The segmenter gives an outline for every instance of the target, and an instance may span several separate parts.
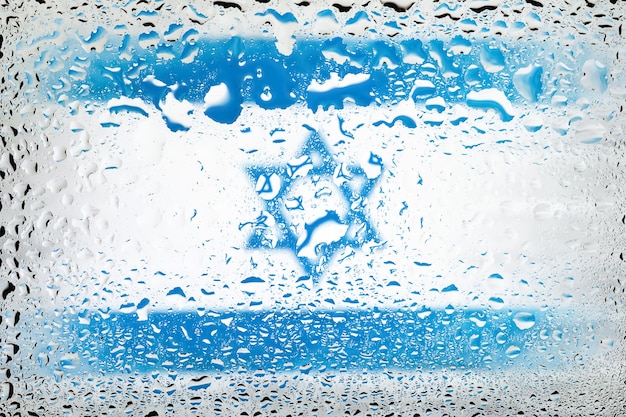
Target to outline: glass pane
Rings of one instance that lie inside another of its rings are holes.
[[[0,185],[1,290],[0,416],[171,415],[620,415],[626,407],[624,131],[625,80],[623,6],[616,2],[542,2],[339,1],[333,4],[306,1],[176,2],[121,1],[72,3],[39,1],[19,4],[5,1],[1,10],[0,61],[2,65]]]

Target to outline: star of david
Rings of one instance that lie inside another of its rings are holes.
[[[335,253],[348,247],[356,249],[371,241],[380,242],[378,237],[368,218],[366,211],[367,197],[382,174],[383,163],[380,157],[370,152],[368,164],[377,172],[368,176],[362,166],[348,165],[335,159],[318,133],[306,125],[311,133],[296,157],[282,165],[268,166],[254,166],[246,168],[258,194],[265,204],[263,213],[253,222],[243,223],[240,227],[251,225],[253,230],[248,242],[248,249],[286,249],[293,252],[308,275],[316,280],[324,271],[325,267]]]

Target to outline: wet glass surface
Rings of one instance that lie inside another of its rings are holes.
[[[21,4],[5,0],[0,9],[1,121],[0,178],[0,416],[87,415],[307,415],[621,415],[626,406],[624,127],[625,78],[623,8],[618,2],[469,1],[321,2],[272,1],[210,2],[121,1],[59,4],[42,1]]]

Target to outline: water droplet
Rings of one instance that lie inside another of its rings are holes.
[[[266,200],[271,200],[275,198],[279,193],[281,189],[282,183],[281,178],[276,173],[272,173],[269,177],[264,174],[259,175],[256,185],[256,190],[260,197]]]
[[[469,339],[469,345],[471,350],[477,350],[480,348],[481,340],[480,335],[476,334],[472,334]]]
[[[509,357],[511,359],[515,358],[520,355],[521,351],[521,350],[518,346],[514,345],[512,345],[508,347],[505,352],[508,358]]]
[[[505,68],[505,60],[504,55],[500,49],[488,47],[484,47],[481,52],[480,57],[481,63],[486,71],[490,73],[495,73],[500,71]]]
[[[535,206],[533,213],[534,215],[537,220],[546,220],[552,217],[553,214],[551,205],[547,203],[540,203]]]
[[[519,94],[527,100],[533,102],[537,101],[542,91],[542,85],[541,78],[543,71],[542,67],[537,65],[529,65],[518,70],[513,77],[513,83]]]
[[[583,65],[582,69],[583,75],[580,82],[587,89],[594,91],[602,92],[606,90],[608,82],[607,81],[607,69],[605,65],[595,60],[587,60]]]
[[[511,121],[514,117],[515,113],[513,106],[509,100],[503,92],[494,88],[490,88],[478,91],[472,91],[467,94],[467,104],[471,107],[489,109],[495,110],[499,114],[502,121],[507,122]]]
[[[535,314],[528,312],[519,312],[513,317],[513,321],[516,327],[521,330],[527,330],[531,328],[535,325],[536,321]]]
[[[599,122],[595,122],[590,120],[585,120],[576,126],[574,135],[575,139],[583,143],[589,144],[596,143],[602,140],[606,133],[606,129],[604,125]]]

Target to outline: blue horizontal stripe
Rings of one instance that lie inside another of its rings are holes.
[[[54,74],[46,81],[51,89],[74,98],[94,100],[107,100],[121,96],[141,98],[159,107],[166,94],[173,90],[176,99],[201,103],[211,87],[220,84],[226,85],[231,95],[227,103],[206,113],[219,122],[230,123],[237,119],[243,103],[253,103],[265,109],[286,108],[297,103],[304,103],[313,110],[343,107],[345,99],[350,99],[358,105],[393,104],[409,99],[419,103],[434,97],[441,97],[448,103],[466,101],[468,92],[496,88],[512,101],[541,99],[545,75],[540,60],[542,48],[529,44],[500,45],[497,49],[485,41],[471,41],[458,36],[450,40],[391,39],[365,40],[335,38],[331,39],[298,39],[291,54],[281,55],[272,40],[234,37],[230,39],[197,39],[197,33],[193,33],[176,42],[166,42],[154,34],[154,47],[141,48],[142,38],[136,39],[111,35],[103,52],[83,52],[89,45],[72,44],[76,56],[60,64],[64,69]],[[332,74],[340,80],[351,74],[364,74],[369,77],[354,84],[322,91],[311,89],[312,83],[323,83],[332,78]],[[529,68],[529,73],[520,78],[526,94],[521,95],[514,85],[513,74],[522,68]],[[53,54],[45,58],[60,65]],[[429,80],[432,84],[416,83],[417,80]]]
[[[66,326],[68,334],[78,335],[69,350],[79,354],[83,368],[90,372],[145,372],[157,370],[192,371],[257,371],[280,372],[287,371],[314,372],[318,371],[402,369],[407,370],[450,368],[464,369],[498,367],[532,363],[540,349],[556,351],[554,340],[547,341],[539,335],[549,335],[559,330],[559,321],[553,314],[540,311],[524,311],[456,310],[450,307],[445,309],[393,310],[363,310],[317,311],[299,310],[210,312],[200,315],[195,312],[152,312],[141,322],[136,314],[92,312],[82,318],[89,317],[89,324],[79,324],[78,318]]]

